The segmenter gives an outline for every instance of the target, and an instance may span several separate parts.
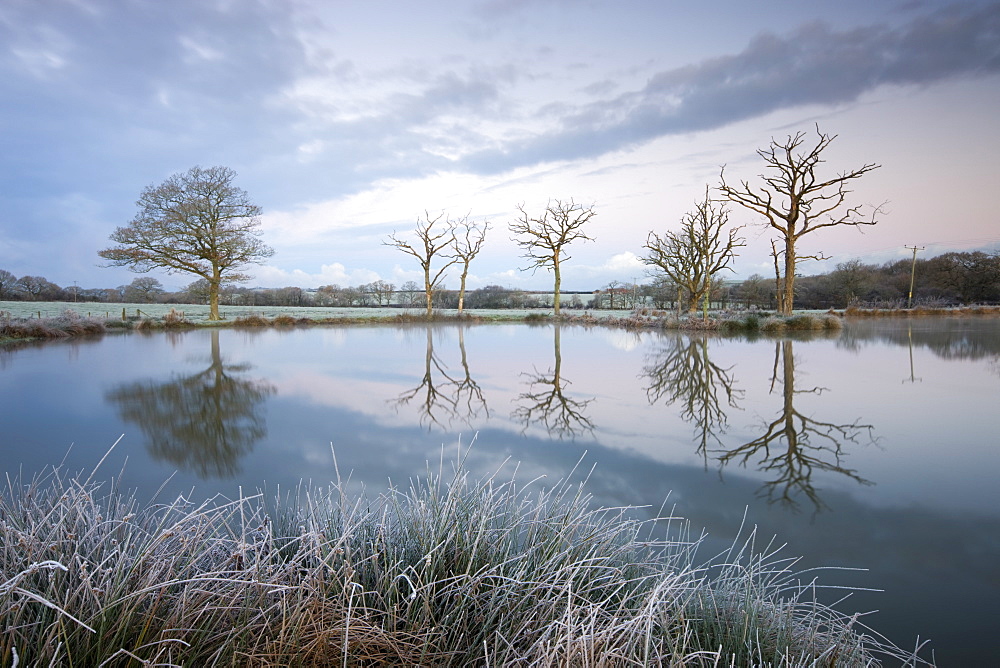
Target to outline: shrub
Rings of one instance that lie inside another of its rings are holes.
[[[241,327],[260,327],[269,326],[270,322],[263,315],[251,313],[243,316],[237,316],[233,322],[234,326]]]
[[[168,328],[185,327],[190,325],[189,321],[186,318],[184,312],[178,311],[173,307],[162,318],[164,326]]]

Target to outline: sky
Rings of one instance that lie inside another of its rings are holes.
[[[798,251],[831,258],[801,265],[802,274],[828,272],[844,261],[883,262],[943,252],[1000,249],[1000,220],[994,206],[1000,183],[1000,2],[733,0],[437,0],[426,2],[310,0],[1,0],[0,16],[0,267],[18,276],[39,275],[64,287],[97,288],[123,286],[142,274],[104,265],[97,252],[112,245],[109,235],[135,217],[141,191],[193,166],[227,166],[261,210],[262,239],[276,251],[264,264],[248,268],[250,287],[308,287],[422,280],[416,260],[385,244],[389,234],[407,237],[424,215],[462,217],[492,225],[483,250],[471,265],[468,287],[551,288],[551,273],[531,270],[508,229],[521,207],[539,215],[550,200],[572,200],[596,210],[586,232],[594,241],[571,244],[563,271],[563,290],[594,290],[614,281],[649,281],[642,257],[648,234],[670,231],[720,177],[754,182],[765,168],[756,151],[799,132],[836,134],[821,169],[831,176],[874,162],[881,167],[853,183],[850,204],[884,207],[877,226],[826,229],[804,237]],[[748,241],[733,264],[733,278],[773,274],[769,232],[751,212],[732,206],[730,220]],[[167,289],[180,289],[197,277],[153,271]],[[445,284],[457,288],[457,272]]]

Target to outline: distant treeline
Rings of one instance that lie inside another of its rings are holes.
[[[800,277],[796,283],[795,307],[802,309],[845,308],[849,306],[896,307],[909,305],[911,276],[913,281],[912,301],[914,305],[1000,304],[1000,253],[974,252],[946,253],[929,259],[901,260],[878,265],[853,260],[841,263],[830,273]],[[219,296],[222,305],[270,306],[375,307],[421,307],[425,298],[423,287],[412,281],[397,286],[384,280],[357,286],[325,285],[315,289],[291,287],[261,289],[234,285],[224,286]],[[147,276],[138,277],[129,284],[113,288],[61,287],[40,276],[17,276],[0,269],[0,301],[54,301],[156,303],[207,303],[208,283],[201,279],[176,292],[166,291],[158,279]],[[666,309],[676,307],[677,287],[663,280],[642,284],[614,281],[593,292],[565,292],[565,308],[631,309],[644,304]],[[711,296],[714,307],[741,307],[775,308],[776,279],[756,274],[741,282],[716,282]],[[464,307],[473,309],[540,308],[551,306],[551,294],[492,285],[467,292]],[[437,308],[457,308],[458,292],[442,288],[434,297]]]
[[[911,300],[910,289],[912,279],[912,305],[944,306],[1000,303],[1000,252],[987,253],[977,252],[948,253],[927,259],[901,260],[880,264],[867,264],[854,260],[838,264],[835,270],[825,274],[800,277],[795,284],[795,308],[806,309],[844,308],[851,306],[895,308],[908,305]],[[766,306],[774,302],[775,281],[755,274],[732,289],[732,297],[744,303]]]

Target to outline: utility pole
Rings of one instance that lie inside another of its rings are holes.
[[[904,246],[905,248],[913,250],[913,257],[911,269],[911,280],[908,298],[908,309],[912,309],[912,300],[914,284],[916,255],[918,250],[924,250],[924,247],[920,247],[912,246],[914,247]]]

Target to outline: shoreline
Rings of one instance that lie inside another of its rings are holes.
[[[460,313],[456,311],[435,311],[429,318],[423,310],[371,309],[359,315],[360,309],[345,309],[345,315],[309,317],[309,311],[316,307],[290,307],[269,310],[279,312],[268,318],[267,309],[256,311],[244,309],[242,314],[226,313],[232,317],[217,321],[196,319],[173,307],[159,315],[151,315],[136,307],[136,316],[129,316],[123,307],[121,318],[83,316],[71,308],[65,308],[56,316],[42,316],[42,309],[31,311],[40,317],[17,317],[0,308],[0,345],[22,342],[85,336],[90,337],[117,331],[142,331],[179,330],[211,327],[244,328],[340,325],[402,325],[428,323],[486,324],[495,323],[521,323],[532,325],[555,323],[574,325],[709,332],[728,334],[780,334],[784,332],[839,332],[845,318],[916,317],[1000,317],[1000,305],[958,308],[864,309],[852,307],[841,311],[799,312],[787,317],[764,311],[710,312],[706,318],[698,314],[686,314],[679,317],[673,312],[648,308],[642,308],[627,312],[572,312],[555,315],[550,311],[479,310]]]

